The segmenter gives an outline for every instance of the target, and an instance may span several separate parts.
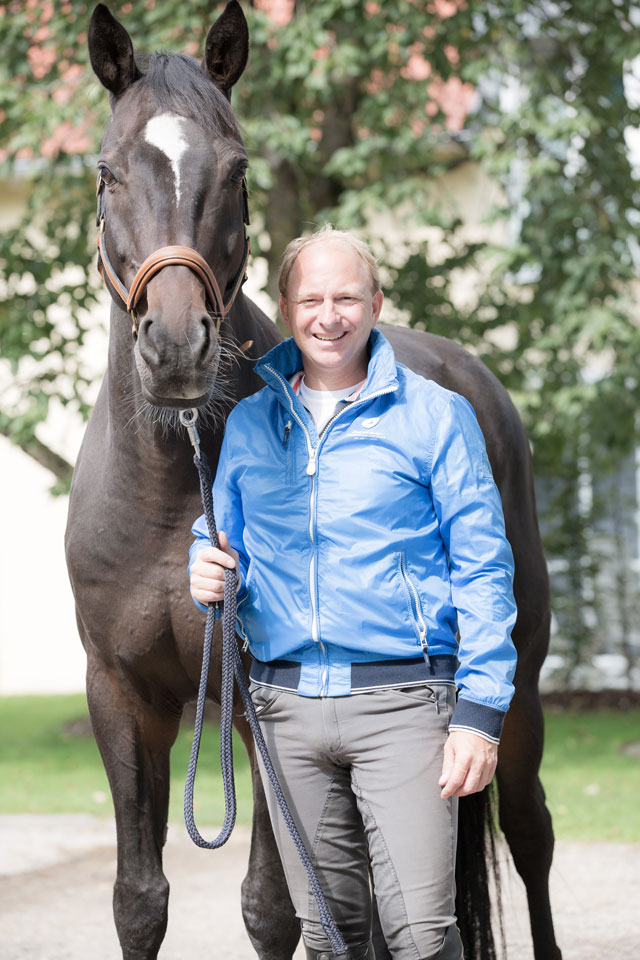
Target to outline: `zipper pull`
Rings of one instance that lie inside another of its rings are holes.
[[[283,447],[286,447],[292,427],[292,422],[293,421],[289,420],[284,429],[284,434],[282,444]]]
[[[431,668],[430,659],[429,657],[427,639],[426,634],[426,630],[423,628],[419,628],[419,639],[424,659],[430,670]]]
[[[311,476],[315,475],[316,471],[316,460],[317,448],[312,450],[306,469],[306,473]]]

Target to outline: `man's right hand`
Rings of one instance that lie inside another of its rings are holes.
[[[209,546],[199,551],[190,569],[190,583],[191,593],[194,599],[205,605],[212,602],[222,601],[224,596],[224,574],[225,568],[231,569],[235,568],[239,576],[239,553],[230,546],[227,536],[223,531],[218,531],[218,538],[220,545],[220,549]]]

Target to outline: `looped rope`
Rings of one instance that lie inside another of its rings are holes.
[[[317,905],[320,922],[336,956],[348,954],[347,946],[334,921],[311,860],[289,809],[268,752],[251,697],[235,634],[237,577],[235,570],[225,569],[224,599],[222,610],[222,625],[223,629],[220,740],[220,753],[225,805],[225,818],[220,832],[214,840],[208,841],[201,836],[195,824],[193,808],[193,795],[202,731],[214,628],[218,604],[210,603],[207,611],[201,676],[197,700],[193,742],[185,785],[184,802],[184,814],[187,830],[194,843],[201,847],[211,849],[219,848],[227,842],[235,825],[236,805],[232,745],[232,731],[234,688],[234,675],[245,709],[248,722],[280,810],[308,877],[309,883]],[[204,512],[211,542],[216,548],[219,544],[213,508],[211,472],[204,453],[194,444],[196,451],[194,462],[198,471]]]

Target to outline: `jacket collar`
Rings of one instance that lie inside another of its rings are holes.
[[[288,380],[298,371],[303,369],[302,354],[291,337],[273,348],[257,361],[254,371],[279,395],[289,387]],[[368,365],[367,380],[360,393],[359,399],[365,399],[369,395],[381,390],[397,388],[397,373],[394,353],[390,343],[378,329],[374,327],[371,332],[368,345],[370,359]]]

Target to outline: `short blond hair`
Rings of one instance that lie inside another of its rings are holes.
[[[286,300],[289,280],[290,275],[297,258],[302,250],[313,243],[324,241],[335,241],[344,242],[358,255],[365,265],[371,281],[373,295],[380,291],[381,287],[378,264],[368,244],[349,231],[335,229],[331,224],[327,224],[319,230],[310,235],[296,238],[289,243],[285,250],[281,265],[278,284],[280,295]]]

